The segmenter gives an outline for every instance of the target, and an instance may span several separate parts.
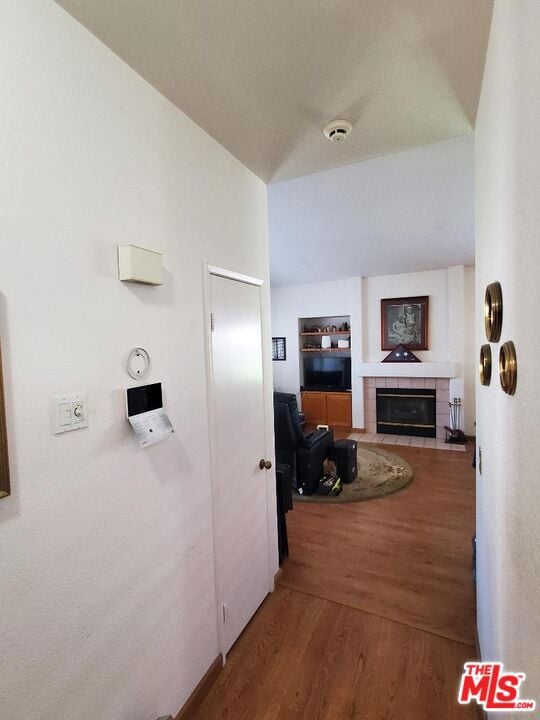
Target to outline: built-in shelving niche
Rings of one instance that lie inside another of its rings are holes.
[[[339,316],[322,316],[306,318],[299,318],[298,322],[299,334],[300,376],[302,386],[304,382],[304,366],[303,359],[308,352],[320,355],[337,355],[350,357],[351,351],[351,339],[350,318],[349,314]],[[331,348],[322,349],[322,337],[330,337]],[[338,340],[348,340],[349,348],[338,348]]]

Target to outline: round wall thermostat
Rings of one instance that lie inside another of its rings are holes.
[[[130,377],[136,380],[141,380],[148,374],[150,367],[150,358],[148,352],[143,348],[138,347],[131,350],[126,361],[126,370]]]

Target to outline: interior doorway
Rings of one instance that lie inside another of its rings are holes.
[[[261,280],[209,267],[207,281],[207,299],[210,318],[209,339],[210,411],[213,476],[213,499],[218,625],[220,629],[221,651],[226,654],[273,586],[270,578],[267,485],[271,478],[266,458],[261,303]]]

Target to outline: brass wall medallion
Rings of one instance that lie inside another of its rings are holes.
[[[485,292],[484,307],[484,320],[486,336],[489,341],[494,342],[498,342],[501,335],[503,316],[503,310],[502,289],[499,282],[495,282],[488,285]]]
[[[499,376],[502,389],[509,395],[513,395],[516,391],[517,379],[517,360],[514,342],[508,341],[501,346],[499,354]]]
[[[490,384],[492,371],[492,354],[490,345],[485,344],[481,346],[480,353],[480,360],[479,364],[480,380],[482,385],[486,386]]]

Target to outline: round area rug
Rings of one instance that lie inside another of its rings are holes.
[[[413,479],[413,472],[409,464],[401,457],[393,453],[374,447],[367,447],[359,442],[357,451],[358,465],[358,475],[355,481],[349,484],[343,483],[343,490],[339,496],[325,495],[300,495],[295,492],[293,496],[294,501],[321,503],[344,503],[368,500],[392,493],[406,486]]]

